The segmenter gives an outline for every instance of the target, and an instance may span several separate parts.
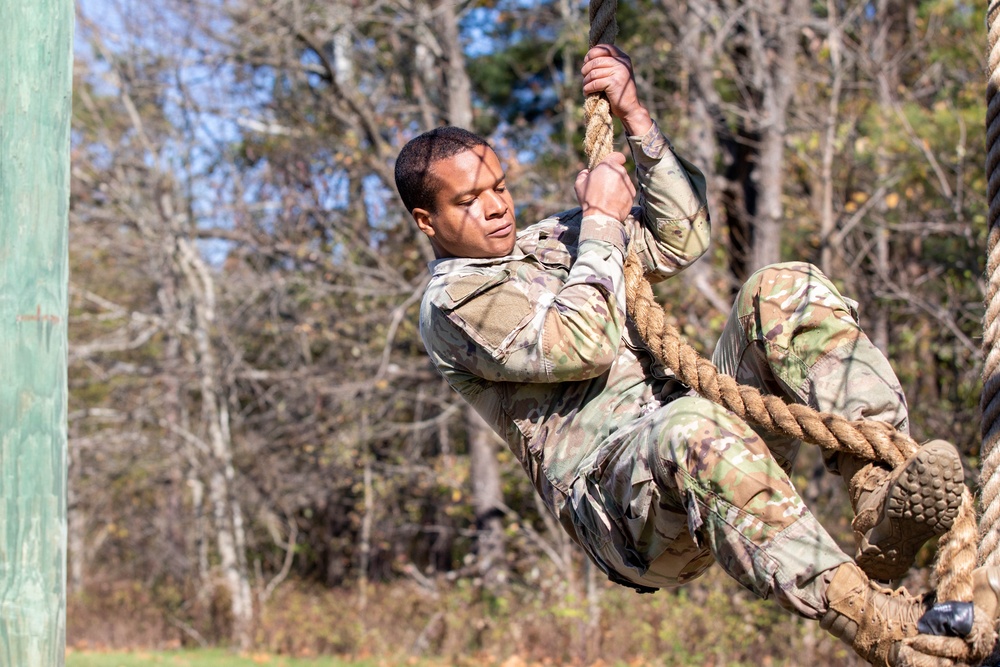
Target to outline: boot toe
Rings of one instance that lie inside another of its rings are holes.
[[[936,440],[924,445],[906,462],[888,476],[883,487],[869,496],[869,507],[878,504],[878,521],[873,527],[857,537],[858,545],[856,561],[868,575],[876,579],[886,581],[901,578],[912,565],[918,551],[928,539],[943,534],[950,529],[959,511],[964,491],[964,471],[959,453],[949,442]]]

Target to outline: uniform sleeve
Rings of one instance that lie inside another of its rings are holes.
[[[636,166],[639,194],[638,208],[633,210],[632,230],[633,244],[651,280],[661,280],[676,274],[694,262],[707,250],[710,239],[710,223],[707,203],[705,178],[695,166],[676,153],[655,122],[646,135],[629,137],[629,143]]]
[[[615,359],[625,322],[623,261],[627,240],[626,227],[607,216],[586,216],[581,223],[578,256],[562,279],[531,260],[501,264],[488,271],[445,277],[446,284],[435,288],[426,320],[421,325],[424,343],[439,369],[451,367],[490,381],[550,383],[588,379],[606,372]]]

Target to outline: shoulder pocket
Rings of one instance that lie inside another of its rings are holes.
[[[440,305],[445,312],[451,311],[486,291],[507,281],[510,277],[510,272],[507,268],[488,274],[471,274],[458,279],[448,285],[444,290],[448,298]]]
[[[444,314],[471,338],[497,359],[504,358],[517,334],[531,318],[532,307],[527,295],[511,281],[511,270],[505,269],[488,275],[476,274],[458,278],[444,290],[448,298],[440,305]]]

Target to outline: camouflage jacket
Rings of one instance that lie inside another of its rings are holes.
[[[628,138],[638,177],[639,203],[623,223],[606,216],[582,216],[579,208],[556,214],[519,232],[514,252],[506,257],[483,259],[447,258],[430,263],[432,276],[421,305],[420,332],[431,359],[450,384],[504,439],[551,510],[569,527],[562,513],[567,492],[581,463],[611,433],[684,388],[646,352],[625,313],[623,261],[630,238],[651,280],[662,280],[683,270],[706,251],[710,234],[704,178],[694,166],[677,156],[656,125],[645,135]]]

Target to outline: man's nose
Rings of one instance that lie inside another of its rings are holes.
[[[499,217],[506,213],[507,207],[506,202],[500,194],[490,189],[485,195],[485,210],[487,217]]]

